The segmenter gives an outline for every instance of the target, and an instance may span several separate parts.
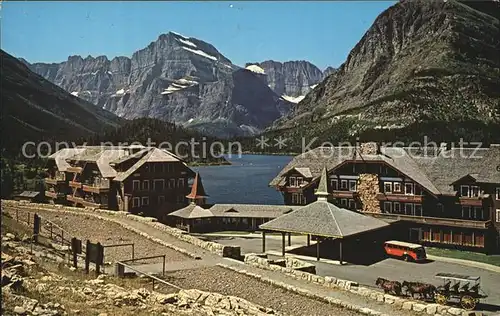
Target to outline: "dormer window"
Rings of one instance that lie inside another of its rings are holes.
[[[289,180],[289,186],[291,187],[295,187],[296,185],[296,177],[290,177]]]
[[[348,181],[346,180],[341,180],[341,189],[343,190],[347,190],[348,188]]]
[[[414,184],[412,183],[405,183],[405,194],[408,195],[414,195]]]
[[[477,186],[461,185],[460,188],[460,193],[462,197],[479,197],[480,195],[480,188]]]
[[[495,193],[496,200],[500,200],[500,187],[497,187],[496,190],[496,195]]]
[[[297,187],[300,187],[303,183],[303,178],[301,177],[296,177],[296,183]]]

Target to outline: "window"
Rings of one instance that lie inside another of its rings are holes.
[[[338,180],[336,179],[331,179],[331,189],[335,191],[338,190]]]
[[[422,205],[420,204],[415,204],[414,206],[414,210],[415,216],[423,216],[422,207]]]
[[[471,213],[470,215],[471,210],[470,206],[462,206],[462,218],[466,219],[470,218]]]
[[[178,181],[178,187],[180,188],[184,188],[184,182],[185,184],[184,179],[185,178],[179,178]]]
[[[408,215],[414,215],[414,205],[410,203],[406,203],[405,206],[405,214]]]
[[[346,180],[341,180],[341,189],[343,190],[347,190],[348,186],[348,181]]]
[[[483,219],[484,213],[483,208],[481,207],[474,207],[474,212],[473,210],[474,214],[473,212],[474,219],[480,220]]]
[[[341,199],[340,204],[342,205],[340,206],[347,207],[347,199]]]
[[[295,187],[296,185],[296,177],[290,177],[289,180],[289,186],[291,187]]]
[[[465,185],[461,185],[460,190],[462,198],[463,197],[469,197],[469,186]]]
[[[138,197],[134,197],[132,200],[132,207],[140,207],[140,198]]]
[[[471,197],[479,197],[480,195],[480,188],[477,186],[472,186],[471,185],[470,190]]]
[[[349,207],[351,210],[355,210],[356,208],[356,204],[354,199],[350,199],[349,202]]]
[[[148,196],[144,196],[143,198],[142,196],[142,205],[145,206],[149,205],[149,198]]]
[[[147,191],[149,190],[149,180],[143,180],[142,185],[142,190]]]
[[[154,166],[154,170],[157,174],[158,173],[162,172],[162,165],[159,163],[155,163]]]
[[[164,179],[154,179],[153,185],[153,189],[157,191],[162,191],[164,188]]]
[[[356,191],[357,187],[357,181],[355,180],[349,180],[349,191],[354,192]]]
[[[401,213],[401,206],[399,202],[394,202],[394,212],[397,213]]]
[[[298,205],[302,205],[305,204],[306,200],[302,193],[292,193],[292,204]]]
[[[384,192],[387,193],[392,193],[392,182],[384,182]]]
[[[395,182],[394,185],[394,192],[398,193],[402,193],[402,184],[398,182]]]
[[[158,205],[163,205],[161,204],[165,203],[165,197],[164,195],[160,195],[159,197],[158,195]]]
[[[412,183],[405,183],[405,194],[408,195],[413,195],[414,193],[414,184]]]
[[[500,222],[500,209],[496,209],[496,222]]]
[[[170,186],[168,187],[172,188],[175,188],[175,179],[169,179],[169,182]]]
[[[387,213],[392,213],[392,202],[384,202],[384,212]]]
[[[133,180],[133,190],[140,190],[140,181],[138,180]]]
[[[296,179],[296,183],[297,187],[300,187],[303,183],[303,178],[301,177],[297,177]]]
[[[495,193],[496,200],[500,200],[500,187],[497,187],[496,190],[496,195]]]

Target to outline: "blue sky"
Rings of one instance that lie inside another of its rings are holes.
[[[71,55],[91,56],[106,55],[110,58],[121,55],[128,56],[157,39],[160,34],[173,31],[209,42],[234,63],[241,66],[245,63],[271,59],[280,61],[295,60],[308,60],[323,69],[330,65],[335,67],[343,63],[350,51],[381,12],[396,2],[394,1],[310,1],[292,2],[278,1],[274,2],[248,1],[194,2],[132,2],[126,1],[98,2],[68,2],[8,1],[2,3],[1,48],[17,57],[22,57],[31,62],[61,62]]]

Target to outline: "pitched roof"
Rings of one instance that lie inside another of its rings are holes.
[[[350,236],[373,230],[384,228],[389,226],[389,224],[379,219],[349,210],[342,209],[326,201],[317,201],[290,212],[259,226],[262,229],[286,232],[292,232],[319,236],[341,238]]]
[[[58,169],[58,171],[62,171],[62,172],[66,171],[69,166],[70,168],[70,164],[65,160],[84,151],[84,148],[64,148],[49,156],[48,158],[54,160]]]
[[[319,147],[297,156],[270,182],[269,186],[281,186],[286,183],[285,175],[293,169],[308,168],[313,176],[313,182],[318,182],[323,165],[330,171],[347,161],[376,161],[383,162],[399,171],[407,177],[420,184],[426,190],[435,195],[442,194],[453,194],[452,183],[468,174],[478,174],[477,178],[479,182],[487,182],[500,183],[500,173],[494,166],[499,165],[500,147],[493,145],[489,148],[478,149],[472,148],[413,148],[391,147],[381,147],[378,154],[361,154],[356,147]]]
[[[312,174],[309,168],[294,168],[294,169],[306,178],[312,178]]]
[[[135,154],[133,158],[137,158],[141,157],[135,164],[124,172],[119,172],[114,179],[116,181],[123,181],[136,171],[142,166],[146,163],[150,162],[154,163],[155,162],[181,162],[176,156],[165,150],[153,147],[150,147],[139,153]]]
[[[190,194],[186,196],[187,198],[192,199],[196,199],[203,198],[208,196],[205,192],[201,179],[201,177],[197,171],[196,173]]]
[[[206,209],[203,208],[193,203],[189,205],[188,206],[168,214],[170,216],[174,216],[187,219],[202,218],[213,217],[214,215],[210,210]]]
[[[17,195],[17,197],[24,197],[33,198],[39,195],[41,193],[37,191],[23,191],[23,192]]]
[[[215,204],[209,210],[217,217],[239,217],[262,218],[276,218],[282,215],[292,211],[301,207],[301,206],[270,205],[240,204]]]

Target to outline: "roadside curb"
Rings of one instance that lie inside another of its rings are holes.
[[[459,264],[471,267],[479,268],[487,270],[498,273],[500,273],[500,267],[498,266],[493,265],[481,262],[466,260],[453,258],[436,256],[432,255],[427,255],[427,258],[431,260],[440,261],[444,262],[451,263]]]

